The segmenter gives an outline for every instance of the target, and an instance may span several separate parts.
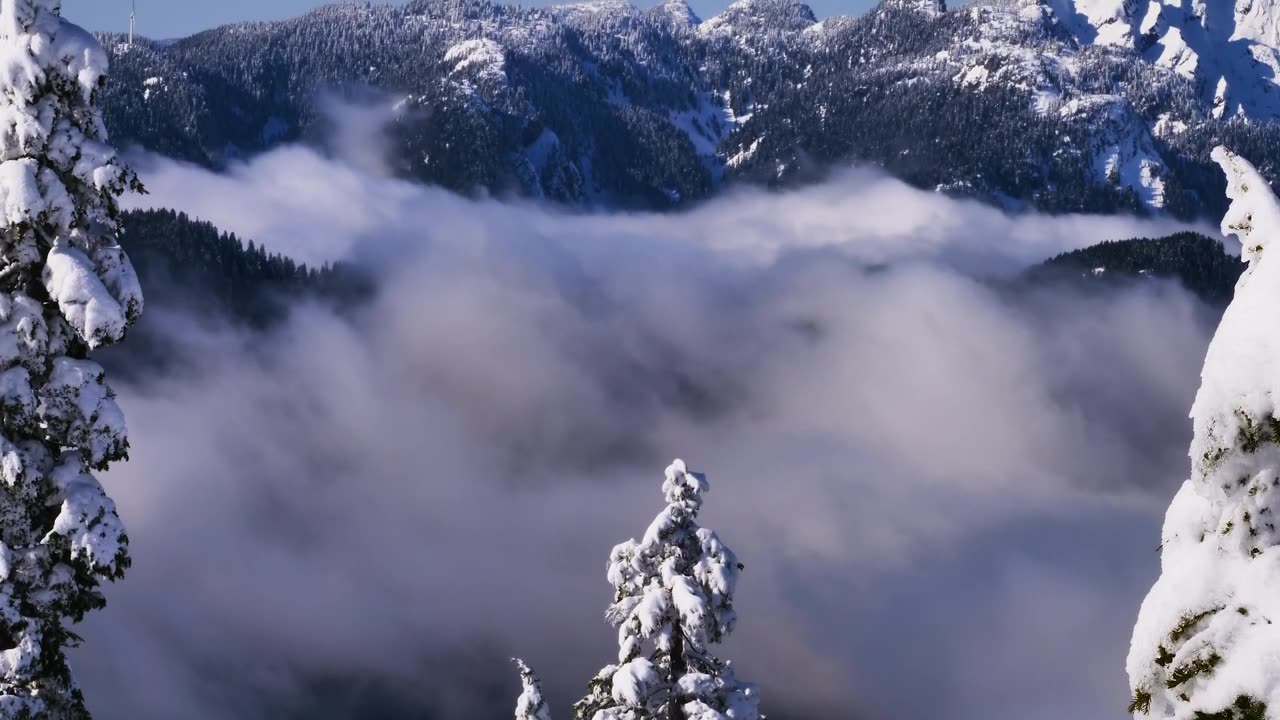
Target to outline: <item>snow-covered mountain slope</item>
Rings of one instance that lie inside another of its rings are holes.
[[[1062,14],[1082,42],[1122,47],[1140,53],[1145,60],[1195,82],[1216,116],[1243,115],[1259,121],[1280,118],[1280,3],[1273,0],[1150,0],[1146,2],[1131,0],[1075,0],[1074,7],[1064,0]]]
[[[107,91],[108,121],[117,137],[212,166],[281,142],[324,136],[323,96],[379,89],[399,99],[390,160],[397,172],[464,191],[512,192],[579,204],[601,203],[665,207],[695,201],[735,182],[792,183],[854,161],[878,163],[915,184],[981,197],[1011,207],[1103,211],[1143,208],[1189,216],[1221,212],[1221,179],[1209,163],[1208,148],[1225,141],[1268,167],[1280,160],[1280,130],[1269,120],[1280,112],[1276,54],[1280,25],[1277,0],[1153,0],[986,0],[949,10],[942,0],[885,0],[866,16],[817,19],[809,7],[793,0],[741,0],[703,21],[681,0],[641,10],[620,0],[601,0],[537,9],[493,4],[486,0],[411,0],[402,6],[351,4],[329,6],[290,21],[229,26],[169,44],[140,43],[129,49],[113,37],[116,82]]]

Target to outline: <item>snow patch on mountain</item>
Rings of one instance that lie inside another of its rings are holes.
[[[1069,49],[1047,42],[1057,24],[1052,11],[1037,0],[993,0],[989,2],[968,6],[960,11],[966,15],[967,25],[973,29],[973,35],[964,38],[952,50],[937,54],[933,60],[962,69],[954,78],[956,82],[981,89],[992,83],[1039,92],[1047,92],[1055,96],[1061,95],[1061,76],[1070,71]]]
[[[1164,139],[1168,139],[1181,134],[1186,131],[1189,127],[1187,123],[1181,120],[1174,118],[1171,113],[1162,113],[1158,118],[1152,129],[1153,136]]]
[[[455,44],[446,51],[444,58],[445,63],[452,65],[452,73],[457,74],[467,73],[477,77],[506,80],[505,67],[506,59],[502,46],[492,40],[486,38],[468,40]]]
[[[1280,47],[1280,4],[1273,0],[1238,0],[1235,5],[1233,38],[1251,40],[1271,48]]]
[[[719,164],[717,154],[720,143],[726,138],[735,127],[732,111],[717,102],[717,98],[709,93],[701,93],[698,98],[698,105],[691,109],[673,112],[669,116],[672,124],[688,136],[700,158],[714,171]]]
[[[1098,130],[1093,139],[1094,166],[1098,179],[1115,187],[1133,189],[1144,206],[1157,209],[1165,207],[1166,184],[1163,178],[1167,171],[1150,133],[1124,97],[1096,95],[1074,99],[1064,103],[1060,110],[1061,115],[1086,121]]]
[[[792,0],[736,0],[721,13],[703,22],[697,29],[705,37],[732,37],[745,47],[751,45],[760,39],[775,35],[800,33],[818,24],[816,16],[808,5]]]
[[[657,9],[663,14],[677,23],[677,25],[687,27],[694,27],[700,25],[703,21],[685,0],[669,0],[662,5]]]
[[[613,16],[622,16],[638,14],[637,8],[625,0],[589,0],[582,2],[551,5],[547,10],[569,22],[587,22],[594,18]]]
[[[939,16],[947,12],[947,8],[945,0],[883,0],[882,7],[889,6],[920,13],[930,16]]]
[[[732,167],[739,167],[753,158],[756,154],[764,138],[760,137],[755,139],[750,146],[734,154],[725,161],[727,166]]]
[[[1147,0],[1053,0],[1054,8],[1082,44],[1123,48],[1140,52],[1147,61],[1200,84],[1217,117],[1241,116],[1261,120],[1280,119],[1280,4],[1274,0]]]
[[[1054,9],[1070,28],[1084,36],[1085,41],[1093,44],[1126,47],[1132,48],[1135,44],[1135,15],[1141,2],[1135,0],[1055,0]]]

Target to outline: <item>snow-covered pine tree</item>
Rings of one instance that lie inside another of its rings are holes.
[[[688,471],[684,462],[678,459],[666,470],[663,488],[667,503],[639,542],[630,540],[613,548],[606,576],[615,589],[615,601],[605,616],[619,630],[618,664],[605,667],[591,682],[589,695],[574,706],[575,717],[581,720],[759,720],[757,688],[737,680],[730,662],[712,656],[710,646],[721,641],[735,626],[734,591],[741,564],[713,531],[699,527],[696,520],[709,484],[704,476]]]
[[[1273,242],[1280,242],[1280,205],[1266,181],[1250,163],[1220,147],[1212,155],[1227,174],[1230,208],[1222,223],[1223,232],[1236,235],[1243,245],[1242,256],[1249,263],[1208,351],[1193,412],[1194,438],[1191,446],[1192,474],[1169,507],[1162,533],[1162,574],[1141,607],[1127,663],[1132,693],[1130,713],[1179,720],[1273,720],[1280,717],[1280,523],[1280,335],[1274,322],[1280,310],[1280,258],[1271,260]]]
[[[698,526],[696,520],[709,485],[704,475],[688,471],[684,461],[677,459],[666,469],[663,490],[668,504],[650,525],[641,541],[630,540],[613,548],[606,576],[615,589],[615,602],[607,609],[606,618],[618,628],[619,663],[605,667],[591,682],[589,695],[573,707],[576,720],[760,720],[756,686],[737,680],[730,662],[716,658],[708,648],[731,632],[737,620],[732,601],[738,575],[743,568],[731,550],[721,542],[715,532]],[[518,659],[524,689],[516,708],[516,720],[551,720],[536,676]]]
[[[522,693],[518,698],[515,713],[515,720],[551,720],[550,709],[543,696],[541,684],[536,674],[521,659],[514,659],[520,672],[522,684]]]
[[[92,473],[127,455],[124,419],[99,366],[85,359],[90,350],[118,341],[143,308],[135,272],[118,243],[117,197],[137,184],[136,177],[117,163],[95,103],[107,69],[106,55],[91,35],[60,18],[60,0],[0,0],[0,449],[0,719],[90,717],[69,669],[65,650],[79,642],[69,626],[104,604],[100,582],[119,578],[129,564],[127,538],[113,505]]]

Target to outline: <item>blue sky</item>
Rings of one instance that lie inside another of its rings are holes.
[[[154,38],[182,37],[215,26],[241,20],[279,19],[299,14],[309,9],[326,3],[322,0],[216,0],[211,2],[199,0],[138,0],[139,33]],[[128,30],[129,0],[63,0],[64,16],[89,29],[97,31]],[[820,16],[862,12],[872,4],[872,0],[812,0],[810,4]],[[728,0],[690,0],[696,11],[705,16],[711,15],[727,4]],[[654,0],[638,0],[642,3]]]

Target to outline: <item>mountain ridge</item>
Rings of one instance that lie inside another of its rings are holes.
[[[400,6],[349,3],[325,6],[288,21],[231,25],[165,44],[102,36],[113,57],[116,80],[106,92],[107,121],[117,139],[215,168],[287,141],[323,140],[322,94],[381,91],[401,99],[391,129],[397,173],[457,190],[531,196],[579,206],[674,207],[704,199],[737,182],[793,185],[849,163],[876,163],[915,185],[982,198],[1008,207],[1063,211],[1155,211],[1190,217],[1218,212],[1221,182],[1207,161],[1210,146],[1230,143],[1268,170],[1280,162],[1280,132],[1268,121],[1280,108],[1280,88],[1268,62],[1245,63],[1236,56],[1278,57],[1275,3],[1239,0],[1227,35],[1216,14],[1157,0],[987,0],[951,9],[941,0],[885,0],[863,16],[817,19],[811,8],[793,0],[741,0],[703,21],[681,0],[643,10],[620,0],[535,8],[498,5],[484,0],[411,1]],[[1232,50],[1213,62],[1194,61],[1222,41]],[[1186,29],[1193,19],[1206,32],[1201,39]]]

